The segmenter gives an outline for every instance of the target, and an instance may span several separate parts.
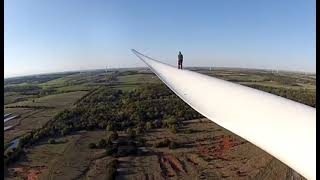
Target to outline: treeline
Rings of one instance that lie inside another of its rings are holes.
[[[25,108],[40,109],[53,109],[56,107],[46,106],[36,106],[22,105],[17,105],[13,106],[7,106],[4,108]]]
[[[36,85],[29,84],[27,85],[16,85],[4,86],[4,92],[6,93],[11,92],[15,92],[25,95],[36,95],[40,93],[41,89],[42,88]]]
[[[87,93],[75,102],[74,105],[78,104],[80,102],[85,99],[86,99],[93,94],[98,90],[100,90],[98,89],[102,87],[100,85],[100,87],[93,89],[92,89]]]
[[[316,107],[316,93],[317,92],[306,89],[300,89],[302,88],[296,89],[284,88],[278,87],[274,87],[258,85],[252,84],[254,85],[245,85],[247,86],[264,91],[270,93],[283,97],[289,99],[314,107]]]
[[[292,78],[294,77],[280,75],[268,74],[269,75],[265,75],[268,76],[263,80],[266,81],[272,81],[279,82],[279,84],[291,86],[301,86],[297,83],[301,82],[300,83],[302,82],[297,80],[300,80],[297,78]]]
[[[4,93],[18,93],[22,95],[34,95],[38,97],[40,97],[48,95],[57,93],[57,91],[55,89],[51,88],[43,88],[37,85],[29,84],[25,84],[27,85],[15,85],[5,86],[4,89]]]
[[[256,76],[260,76],[264,78],[262,79],[244,78],[240,78],[236,77],[223,75],[216,72],[213,72],[215,78],[216,77],[230,81],[235,82],[265,82],[270,81],[277,82],[280,84],[290,86],[295,86],[299,87],[303,86],[299,84],[308,84],[315,85],[315,79],[313,79],[309,77],[303,77],[295,75],[285,74],[286,75],[281,74],[277,74],[268,72],[263,73],[261,72],[245,72],[245,73],[245,77]],[[233,72],[232,74],[237,77],[237,73]],[[240,73],[244,73],[244,72],[237,72]]]
[[[26,76],[20,77],[8,78],[4,79],[4,85],[11,84],[31,83],[44,83],[48,81],[60,78],[66,76],[71,75],[76,73],[78,72],[65,72],[67,73],[49,74],[38,75]]]
[[[131,75],[140,74],[138,71],[130,70],[127,71],[119,72],[119,74],[117,75],[122,76]]]

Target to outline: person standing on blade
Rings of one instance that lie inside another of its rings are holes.
[[[183,56],[179,50],[178,61],[178,69],[182,69],[183,57]]]

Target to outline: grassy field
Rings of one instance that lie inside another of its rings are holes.
[[[19,164],[12,166],[9,170],[9,172],[17,172],[15,177],[31,177],[41,179],[85,179],[86,175],[89,171],[88,167],[93,169],[95,166],[96,160],[102,159],[105,161],[98,163],[102,168],[94,170],[100,172],[90,172],[92,178],[95,174],[100,177],[104,177],[105,166],[108,160],[112,159],[112,157],[106,157],[103,150],[99,149],[89,149],[88,146],[90,142],[95,142],[97,137],[102,137],[107,135],[105,131],[91,131],[89,132],[83,131],[68,136],[56,139],[57,144],[48,144],[47,139],[45,139],[32,148],[28,149],[27,155],[20,160]]]
[[[153,74],[133,74],[135,75],[130,75],[118,76],[117,79],[116,85],[113,85],[112,88],[118,89],[126,91],[129,91],[137,88],[143,84],[148,83],[161,83],[161,81]]]
[[[79,85],[75,85],[65,86],[57,88],[57,91],[59,92],[63,92],[78,91],[90,91],[88,90],[92,89],[92,85],[91,87],[86,84],[83,84]]]
[[[16,115],[20,115],[20,117],[6,123],[6,125],[12,125],[15,127],[4,132],[4,142],[7,143],[19,136],[20,136],[34,129],[39,128],[44,124],[50,120],[58,113],[64,109],[70,108],[74,105],[72,104],[88,92],[79,91],[78,92],[74,92],[50,95],[39,98],[34,99],[34,103],[32,100],[24,101],[6,105],[4,109],[4,114],[11,113]],[[14,107],[16,106],[30,106],[30,108],[5,108],[8,107]],[[51,107],[48,109],[40,109],[36,106],[40,106]]]
[[[26,100],[35,96],[31,95],[22,95],[18,93],[12,92],[8,92],[10,93],[4,93],[4,97],[5,97],[4,101],[4,105],[14,103],[14,102]]]
[[[315,79],[311,78],[310,77],[303,74],[299,74],[283,73],[281,72],[277,73],[263,72],[257,71],[259,72],[251,71],[239,70],[226,73],[224,70],[211,71],[203,70],[199,70],[199,72],[205,74],[216,77],[226,80],[241,83],[245,83],[258,84],[262,85],[279,87],[280,86],[288,88],[306,88],[315,89]]]
[[[103,71],[93,71],[91,72],[80,72],[68,73],[60,76],[54,75],[51,78],[48,74],[43,78],[36,76],[32,76],[27,78],[28,82],[23,82],[23,79],[21,78],[18,80],[7,80],[8,82],[4,86],[5,91],[4,92],[4,103],[5,105],[27,100],[31,100],[38,97],[41,97],[53,94],[65,93],[66,92],[88,91],[104,83],[105,83],[105,75]]]
[[[5,106],[6,109],[6,107],[15,106],[39,106],[54,107],[59,108],[68,106],[72,105],[73,102],[83,96],[87,92],[79,91],[78,92],[74,92],[55,94],[46,96],[30,100],[24,101],[19,102],[10,104]]]
[[[119,76],[118,78],[118,82],[126,84],[131,83],[147,83],[145,82],[152,83],[160,83],[161,81],[153,74],[134,74],[136,75],[131,75]]]

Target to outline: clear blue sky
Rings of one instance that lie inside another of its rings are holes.
[[[185,66],[215,66],[261,68],[271,68],[315,72],[316,56],[316,13],[315,0],[203,0],[199,1],[187,0],[108,0],[4,0],[4,72],[5,77],[20,75],[62,71],[91,69],[108,67],[128,67],[145,66],[129,50],[134,48],[141,52],[170,64],[176,64],[178,50],[183,52],[185,60]]]

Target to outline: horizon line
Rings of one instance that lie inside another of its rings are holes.
[[[213,67],[213,69],[214,71],[214,68],[231,69],[242,69],[255,70],[274,71],[283,72],[302,73],[306,74],[316,75],[316,72],[311,72],[292,70],[274,69],[268,68],[262,69],[264,68],[248,68],[240,67],[214,66],[187,66],[184,68],[208,68]],[[105,70],[105,68],[99,68],[95,69],[88,69],[82,70],[84,69],[78,70],[73,70],[59,71],[43,73],[28,74],[22,75],[15,75],[8,77],[4,77],[4,79],[17,78],[22,77],[33,76],[37,76],[51,74],[58,74],[72,72],[81,72],[88,71],[101,70]],[[140,67],[130,67],[112,68],[107,68],[110,69],[137,69],[142,68],[147,69],[149,68],[144,66],[142,67],[138,66]]]

